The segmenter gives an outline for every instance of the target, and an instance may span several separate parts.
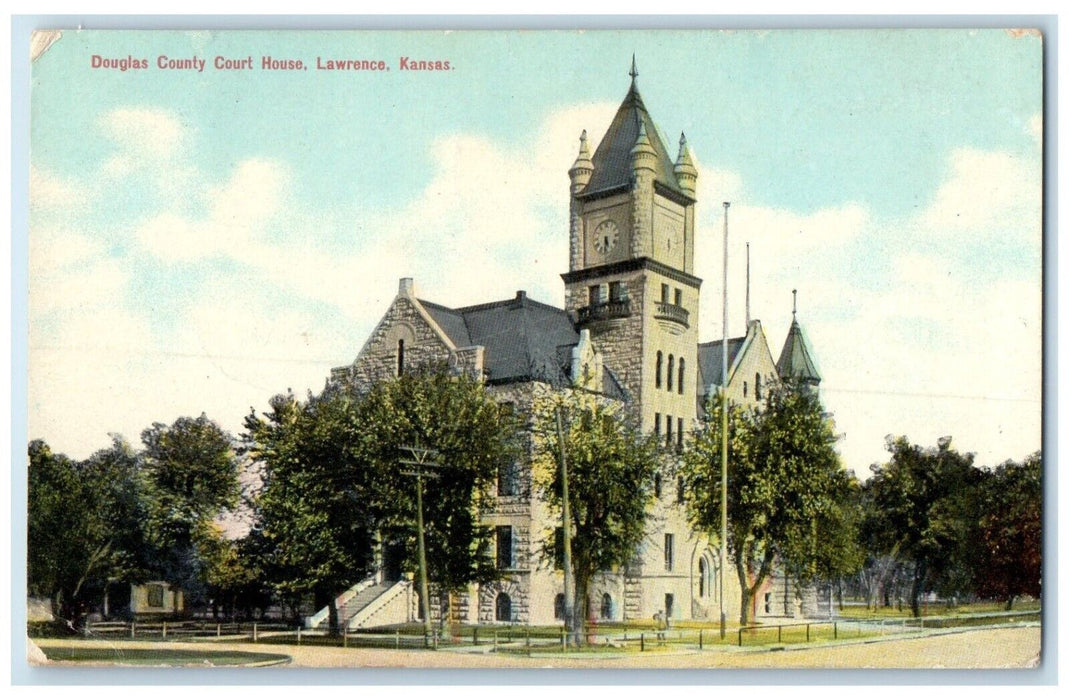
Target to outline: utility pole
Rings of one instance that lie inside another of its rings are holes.
[[[561,409],[559,404],[556,408],[556,424],[561,465],[562,491],[562,530],[563,564],[565,608],[564,613],[567,636],[571,637],[574,633],[574,597],[571,578],[571,532],[570,511],[565,444],[563,432]]]
[[[728,447],[728,400],[726,391],[728,378],[728,289],[727,285],[728,257],[728,216],[729,202],[724,202],[723,269],[723,318],[722,341],[721,425],[722,440],[721,449],[721,490],[720,575],[720,635],[723,640],[726,636],[726,613],[724,605],[724,588],[727,559],[726,543],[727,535],[727,469]]]
[[[424,622],[425,647],[429,647],[433,633],[430,615],[428,584],[424,531],[422,496],[422,486],[424,478],[436,479],[439,475],[432,471],[427,471],[441,466],[432,460],[438,457],[437,451],[419,447],[418,442],[416,447],[404,446],[400,448],[408,452],[412,458],[399,460],[401,464],[410,468],[400,470],[402,474],[416,477],[418,551],[420,582],[421,605]]]

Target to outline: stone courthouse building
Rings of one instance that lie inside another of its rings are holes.
[[[797,322],[793,324],[777,367],[759,321],[748,321],[745,336],[728,340],[729,375],[722,376],[723,342],[698,342],[700,280],[695,274],[697,172],[683,136],[672,159],[639,93],[633,68],[630,89],[592,155],[585,130],[570,175],[568,239],[569,269],[562,274],[565,291],[564,309],[533,300],[522,291],[508,299],[454,309],[424,299],[411,279],[402,279],[395,299],[351,365],[333,369],[332,382],[361,385],[396,376],[407,367],[441,361],[484,380],[492,396],[528,411],[537,392],[580,384],[626,405],[645,432],[658,434],[668,447],[681,448],[685,434],[694,428],[705,399],[723,387],[736,403],[755,404],[781,376],[792,375],[816,384],[820,379]],[[590,611],[596,619],[719,619],[718,544],[690,528],[685,517],[685,486],[670,455],[657,474],[646,537],[630,565],[597,576],[590,587]],[[529,462],[524,460],[499,475],[496,503],[483,519],[495,531],[500,579],[461,594],[456,616],[462,621],[554,624],[563,619],[563,577],[540,557],[544,537],[552,536],[557,522],[531,488]],[[358,585],[338,601],[350,628],[404,621],[417,615],[412,585],[386,555],[375,577]],[[724,601],[729,617],[738,618],[739,592],[734,569],[727,570]],[[778,590],[758,599],[757,614],[785,615]],[[322,610],[311,623],[324,622]]]

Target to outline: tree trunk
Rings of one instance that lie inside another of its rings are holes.
[[[1007,600],[1005,611],[1011,611],[1015,600],[1016,596],[1010,595]]]
[[[577,567],[575,577],[573,619],[574,640],[577,646],[585,644],[588,612],[587,597],[589,586],[590,574],[582,571],[582,574]]]
[[[921,616],[920,603],[920,598],[922,594],[926,580],[927,568],[926,562],[922,561],[916,563],[910,597],[911,609],[913,618],[918,618]]]

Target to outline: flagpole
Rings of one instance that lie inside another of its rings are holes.
[[[721,408],[721,520],[720,543],[720,631],[721,639],[726,638],[726,613],[724,603],[725,587],[725,574],[727,563],[726,541],[727,537],[727,502],[728,414],[728,401],[726,392],[728,377],[728,290],[727,281],[728,259],[728,216],[729,202],[723,202],[724,211],[723,260],[723,308],[722,353]]]

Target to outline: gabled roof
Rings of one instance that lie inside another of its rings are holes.
[[[712,385],[724,386],[723,373],[723,340],[703,343],[698,344],[698,361],[702,388]],[[736,358],[746,339],[746,336],[728,339],[728,364],[729,372]]]
[[[500,383],[530,379],[540,379],[558,385],[563,379],[558,347],[576,345],[579,337],[567,312],[561,309],[529,299],[521,291],[514,299],[454,309],[423,300],[418,301],[458,347],[484,346],[484,367],[489,383]]]
[[[655,124],[644,105],[636,84],[633,80],[630,88],[593,156],[593,173],[581,196],[624,187],[630,188],[632,181],[632,149],[635,145],[640,129],[640,123],[644,123],[647,136],[657,156],[656,161],[655,180],[675,192],[689,198],[680,188],[674,174],[674,164],[660,136]]]
[[[777,364],[777,370],[781,378],[785,380],[792,379],[819,383],[821,378],[814,359],[801,328],[796,319],[792,323],[786,338],[785,343]]]

